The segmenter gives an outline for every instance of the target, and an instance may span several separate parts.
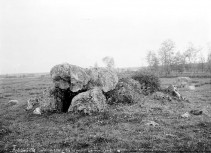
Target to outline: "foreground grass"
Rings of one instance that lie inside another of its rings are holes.
[[[51,85],[50,79],[46,78],[27,78],[23,79],[6,79],[1,82],[0,97],[0,151],[5,152],[83,152],[145,152],[159,151],[168,152],[211,152],[211,87],[209,83],[198,87],[192,91],[185,89],[181,89],[182,95],[190,100],[190,102],[183,102],[173,101],[171,102],[154,100],[151,96],[145,97],[139,103],[132,105],[126,105],[110,106],[107,112],[90,116],[82,116],[75,114],[66,113],[60,114],[52,114],[34,115],[30,112],[25,112],[26,102],[29,96],[34,96],[41,93],[41,89]],[[182,114],[192,109],[198,109],[203,110],[203,114],[198,116],[191,116],[188,118],[180,118]],[[20,102],[18,105],[8,106],[7,102],[12,99],[16,99]],[[174,79],[162,79],[162,85],[166,85],[172,82]],[[159,126],[149,126],[145,124],[149,121],[157,122]],[[204,79],[198,79],[199,82],[208,81]]]

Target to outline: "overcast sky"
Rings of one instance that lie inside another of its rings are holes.
[[[97,62],[101,67],[103,57],[108,56],[113,56],[117,67],[136,67],[146,65],[145,57],[148,50],[158,50],[163,41],[170,38],[176,43],[177,49],[183,51],[190,41],[196,46],[203,46],[203,54],[207,55],[207,43],[211,41],[211,4],[210,0],[103,0],[31,0],[0,0],[0,74],[11,73],[49,72],[54,65],[66,62],[83,67],[88,67],[93,66]]]

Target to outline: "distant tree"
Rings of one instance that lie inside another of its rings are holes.
[[[211,74],[211,43],[209,43],[208,46],[208,51],[207,64],[207,69]]]
[[[189,43],[188,47],[185,51],[184,54],[186,61],[187,62],[189,66],[188,65],[188,70],[192,69],[193,72],[193,68],[195,71],[194,66],[196,63],[197,59],[197,55],[201,49],[202,48],[197,48],[192,44],[194,43]]]
[[[173,62],[173,58],[175,46],[175,43],[170,39],[165,40],[161,45],[161,49],[160,47],[159,52],[160,61],[161,63],[166,76],[169,74],[170,74],[171,70],[171,66]]]
[[[149,67],[153,66],[152,65],[152,57],[154,52],[150,50],[151,51],[148,51],[146,59]]]
[[[146,59],[147,59],[148,66],[151,71],[158,71],[159,65],[159,60],[156,55],[154,51],[148,51]]]
[[[176,53],[173,58],[173,68],[171,68],[175,71],[179,72],[180,73],[184,72],[185,68],[185,58],[183,54],[182,55],[179,51],[177,52]]]
[[[198,50],[194,47],[193,43],[189,43],[189,45],[187,49],[185,50],[184,54],[189,64],[190,63],[194,63],[195,59],[196,61],[196,56],[199,50]]]
[[[159,60],[157,56],[155,55],[157,54],[155,54],[152,59],[153,63],[152,68],[153,66],[153,71],[157,72],[158,70],[159,72]]]
[[[114,68],[115,66],[114,60],[113,57],[112,57],[107,56],[102,59],[102,60],[106,65],[108,68]]]
[[[198,58],[199,62],[198,60],[199,64],[199,69],[201,69],[201,72],[204,72],[205,68],[205,62],[206,62],[205,58],[202,53],[201,51],[199,54],[199,60]]]
[[[207,62],[208,71],[211,73],[211,51],[208,55]]]

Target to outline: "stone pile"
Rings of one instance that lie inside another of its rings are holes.
[[[104,112],[107,108],[108,104],[131,104],[141,102],[144,95],[143,85],[142,85],[137,81],[131,78],[123,78],[119,80],[117,75],[115,71],[111,69],[107,68],[93,68],[87,69],[77,66],[66,63],[54,66],[51,70],[50,75],[54,86],[48,88],[43,92],[41,96],[29,99],[28,104],[26,110],[33,110],[34,114],[39,114],[50,111],[57,112],[73,112],[86,114],[90,115],[94,113],[100,112]],[[157,92],[153,94],[154,98],[160,100],[166,99],[172,101],[171,96],[179,100],[185,100],[177,90],[176,86],[170,85],[165,91],[161,92]]]
[[[110,91],[115,89],[118,82],[118,78],[116,73],[113,70],[105,68],[95,68],[85,69],[78,66],[67,64],[69,63],[60,64],[55,66],[51,69],[50,74],[53,84],[53,88],[46,93],[40,98],[39,105],[41,112],[48,111],[67,112],[71,111],[72,112],[82,112],[86,114],[91,114],[97,112],[101,112],[105,111],[107,106],[105,94]],[[31,105],[28,101],[28,105]]]

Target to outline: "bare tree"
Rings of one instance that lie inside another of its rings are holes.
[[[211,73],[211,51],[208,55],[207,62],[207,67],[209,72]]]
[[[207,63],[207,69],[211,74],[211,41],[208,45],[208,51],[209,53],[208,52]]]
[[[202,48],[197,48],[192,44],[194,43],[189,43],[189,45],[187,49],[188,50],[185,50],[184,54],[186,61],[187,62],[189,66],[188,65],[188,70],[192,69],[193,72],[193,68],[195,72],[194,66],[196,63],[197,59],[197,55],[201,49]]]
[[[115,66],[114,60],[113,57],[112,57],[107,56],[102,59],[102,60],[106,65],[108,68],[114,68]]]
[[[199,69],[201,69],[201,72],[204,72],[205,67],[205,63],[206,61],[204,56],[201,51],[199,54],[199,60],[198,58],[199,62],[198,60],[199,64]]]
[[[196,56],[198,52],[198,50],[194,47],[193,43],[189,43],[189,45],[187,49],[184,53],[184,54],[188,61],[188,63],[192,63],[196,60]]]
[[[169,74],[170,74],[171,70],[171,66],[173,62],[173,58],[175,46],[175,43],[170,39],[165,40],[161,45],[161,48],[159,50],[159,55],[162,66],[166,76]]]
[[[149,68],[151,71],[156,71],[154,72],[158,71],[159,65],[159,61],[154,51],[148,51],[146,59],[147,59],[147,61]]]
[[[175,71],[179,72],[180,73],[184,72],[185,68],[185,57],[183,56],[184,55],[179,52],[179,51],[177,52],[176,52],[175,56],[173,58],[173,65],[172,69]]]
[[[152,66],[152,60],[154,52],[150,50],[149,50],[147,54],[147,56],[146,58],[149,68],[153,67]]]

